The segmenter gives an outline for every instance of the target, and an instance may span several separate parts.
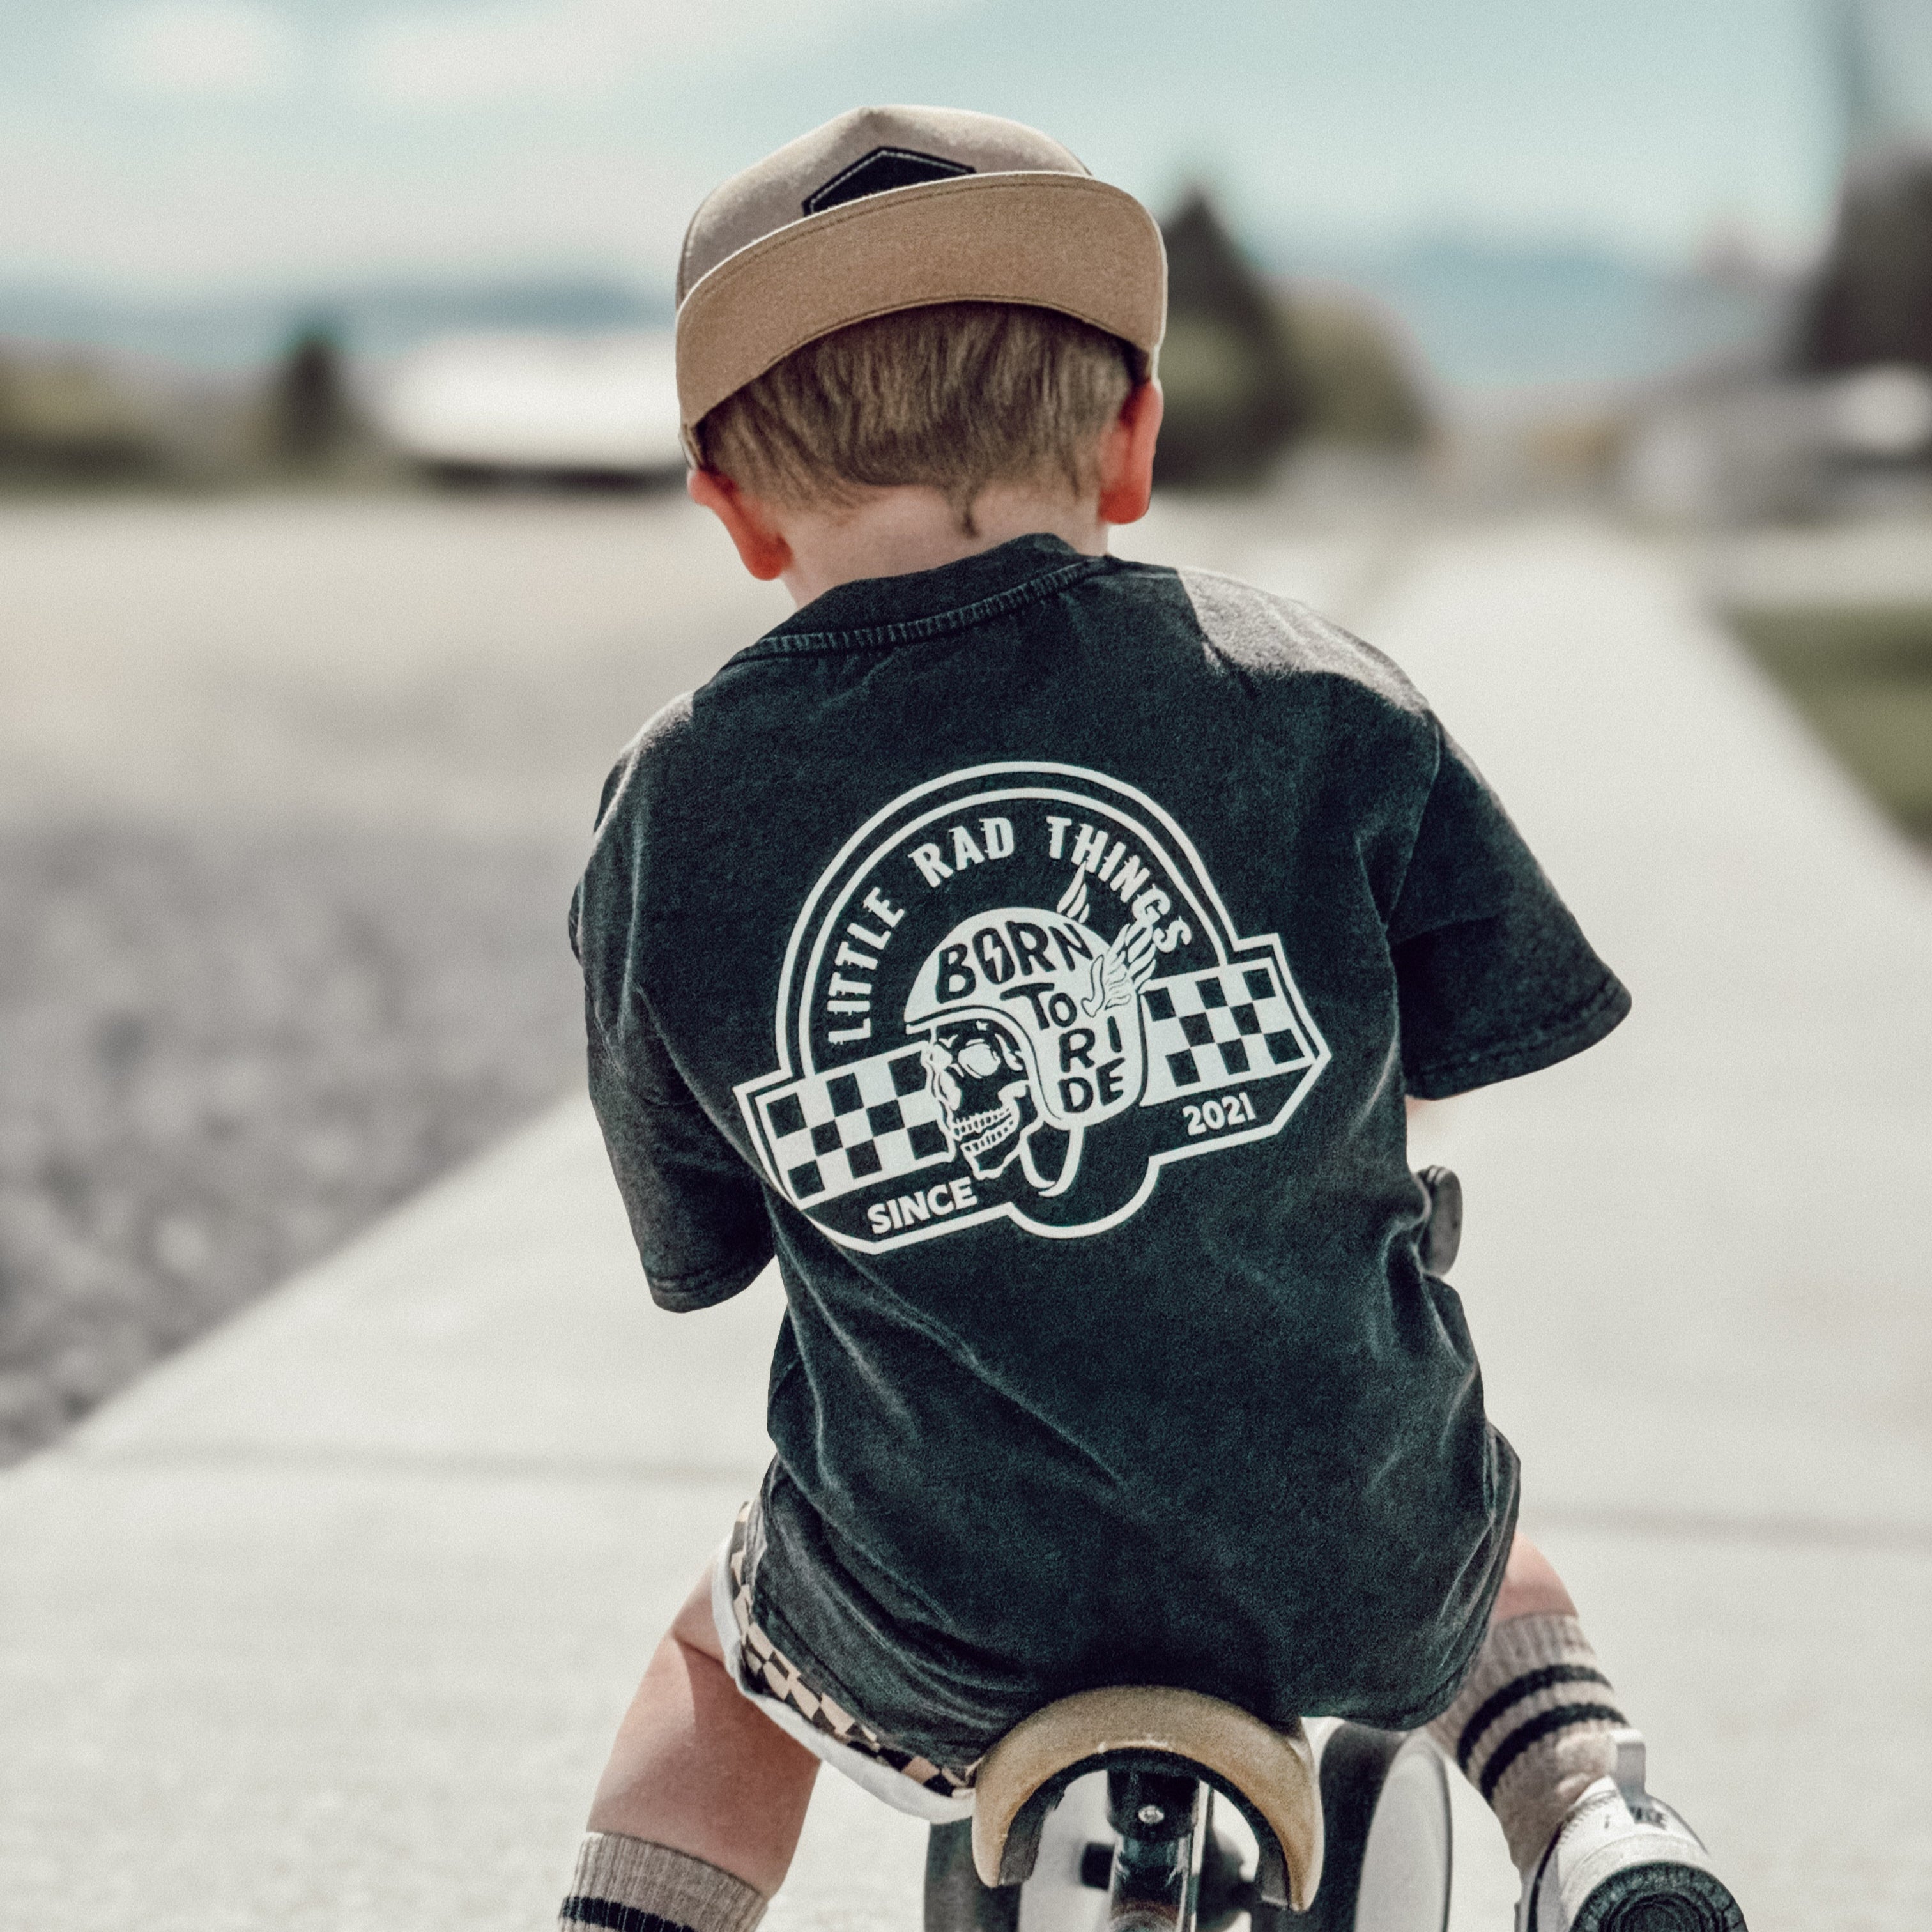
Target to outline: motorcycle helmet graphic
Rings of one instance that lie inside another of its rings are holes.
[[[1136,1106],[1145,1087],[1145,1054],[1138,991],[1154,970],[1157,939],[1150,922],[1131,919],[1112,943],[1067,913],[1014,905],[979,912],[954,927],[920,965],[903,1016],[908,1033],[926,1035],[921,1055],[950,1144],[980,1180],[994,1180],[1018,1160],[1029,1184],[1044,1196],[1062,1194],[1075,1180],[1084,1132]],[[1036,1143],[1043,1127],[1067,1137],[1057,1172],[1048,1173]]]

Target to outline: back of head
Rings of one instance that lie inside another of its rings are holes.
[[[1100,436],[1118,412],[1136,381],[1130,346],[1118,338],[1049,310],[1006,304],[957,302],[890,314],[838,330],[796,351],[707,412],[694,433],[700,462],[770,501],[793,506],[850,503],[856,488],[921,485],[942,493],[969,530],[971,505],[990,484],[1016,483],[1063,488],[1076,497],[1094,488],[1094,460]]]
[[[1150,375],[1165,320],[1165,265],[1158,229],[1137,201],[1093,177],[1060,145],[1017,123],[952,110],[856,110],[789,145],[713,191],[693,218],[680,262],[677,362],[687,448],[692,459],[776,502],[850,501],[857,488],[919,484],[940,490],[964,518],[979,491],[994,482],[1060,482],[1076,494],[1088,486],[1094,446],[1135,383]]]

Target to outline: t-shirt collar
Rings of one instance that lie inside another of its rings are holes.
[[[1087,556],[1055,536],[1038,532],[1017,537],[988,550],[929,570],[856,580],[830,588],[768,632],[739,656],[867,641],[867,634],[953,628],[946,620],[971,622],[982,606],[1004,604],[1017,592],[1048,594],[1064,584],[1111,567],[1112,559]]]

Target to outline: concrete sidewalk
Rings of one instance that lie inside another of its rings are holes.
[[[1628,1025],[1576,1063],[1444,1107],[1415,1150],[1462,1172],[1472,1220],[1456,1276],[1484,1358],[1492,1409],[1525,1455],[1529,1520],[1570,1579],[1628,1706],[1650,1735],[1658,1783],[1706,1832],[1758,1931],[1918,1927],[1932,1912],[1932,1673],[1923,1640],[1932,1584],[1932,1477],[1922,1205],[1932,1174],[1932,879],[1880,826],[1651,553],[1580,523],[1429,538],[1400,557],[1278,548],[1261,521],[1208,525],[1170,515],[1166,550],[1335,603],[1406,666],[1485,768],[1637,1003]],[[764,1369],[780,1305],[771,1282],[696,1320],[652,1312],[587,1112],[573,1104],[400,1213],[328,1265],[149,1378],[55,1452],[0,1479],[0,1926],[5,1932],[508,1931],[549,1923],[608,1737],[651,1645],[761,1466]],[[826,1778],[775,1926],[916,1924],[920,1828]],[[1458,1927],[1503,1926],[1514,1886],[1486,1815],[1460,1796]]]

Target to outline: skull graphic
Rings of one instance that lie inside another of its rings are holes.
[[[940,1105],[950,1143],[956,1153],[964,1156],[975,1176],[983,1180],[995,1178],[1022,1152],[1024,1140],[1041,1118],[1028,1062],[1019,1040],[1010,1028],[992,1018],[963,1015],[938,1027],[921,1051],[930,1090]]]
[[[904,1011],[908,1032],[928,1035],[922,1051],[930,1091],[940,1106],[952,1149],[982,1180],[1002,1174],[1017,1157],[1028,1184],[1046,1196],[1064,1193],[1075,1182],[1085,1132],[1138,1105],[1145,1082],[1145,1048],[1138,992],[1152,971],[1160,940],[1148,920],[1130,918],[1111,941],[1064,910],[1015,905],[993,908],[956,926],[918,968]]]

